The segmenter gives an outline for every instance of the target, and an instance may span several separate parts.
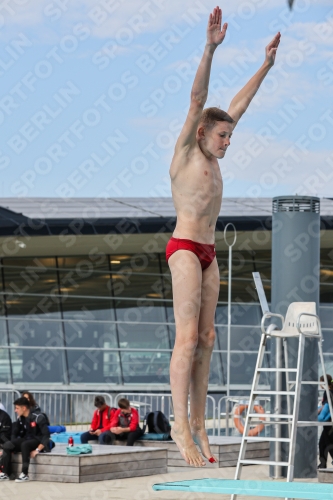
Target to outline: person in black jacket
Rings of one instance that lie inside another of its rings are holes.
[[[7,412],[3,411],[5,410],[0,409],[0,448],[2,448],[4,443],[11,440],[12,423],[11,419]]]
[[[3,447],[3,471],[0,475],[0,480],[9,480],[11,464],[11,452],[22,452],[22,472],[15,482],[23,482],[29,480],[28,471],[30,462],[30,458],[35,458],[37,454],[43,451],[50,452],[50,434],[44,414],[30,413],[30,407],[29,402],[26,398],[22,397],[14,401],[15,411],[18,417],[16,424],[13,428],[13,433],[10,441],[6,442]]]

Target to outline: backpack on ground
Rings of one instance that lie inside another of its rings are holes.
[[[169,421],[164,414],[160,411],[156,411],[152,412],[147,412],[144,418],[143,425],[143,434],[148,426],[148,433],[162,434],[170,434],[171,428]]]

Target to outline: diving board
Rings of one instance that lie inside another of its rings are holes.
[[[325,484],[298,482],[257,481],[249,480],[210,479],[200,479],[198,480],[192,480],[162,483],[153,485],[153,490],[158,491],[168,490],[175,491],[203,493],[230,494],[264,497],[289,498],[312,500],[333,500],[333,489],[331,484]]]

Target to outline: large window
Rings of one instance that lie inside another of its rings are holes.
[[[70,384],[97,385],[132,385],[144,390],[151,384],[168,384],[170,359],[175,339],[175,329],[172,302],[171,277],[163,254],[149,255],[145,254],[127,255],[120,254],[106,255],[97,253],[85,256],[34,258],[4,258],[1,262],[0,301],[0,383],[13,383],[29,385]],[[230,368],[231,386],[238,390],[251,384],[260,337],[261,312],[252,279],[252,271],[260,271],[268,299],[271,292],[271,255],[269,251],[245,252],[233,253],[232,314],[230,353]],[[219,252],[217,256],[221,275],[219,300],[215,319],[217,336],[211,365],[210,385],[220,389],[226,385],[228,369],[227,301],[228,269],[227,252]],[[325,358],[329,366],[333,367],[333,267],[330,252],[323,249],[321,259],[320,313],[323,329]]]

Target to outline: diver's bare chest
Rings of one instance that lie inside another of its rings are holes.
[[[222,178],[221,173],[219,167],[213,167],[210,165],[204,165],[193,169],[193,175],[192,179],[191,184],[193,183],[197,189],[214,193],[215,195],[222,191]]]
[[[202,158],[201,153],[200,156],[194,154],[184,162],[184,158],[174,158],[174,165],[178,171],[178,175],[172,180],[172,184],[178,194],[182,196],[204,195],[205,198],[214,197],[221,195],[223,186],[222,178],[220,168],[218,162],[211,161]],[[178,160],[182,160],[182,162],[177,169]]]

